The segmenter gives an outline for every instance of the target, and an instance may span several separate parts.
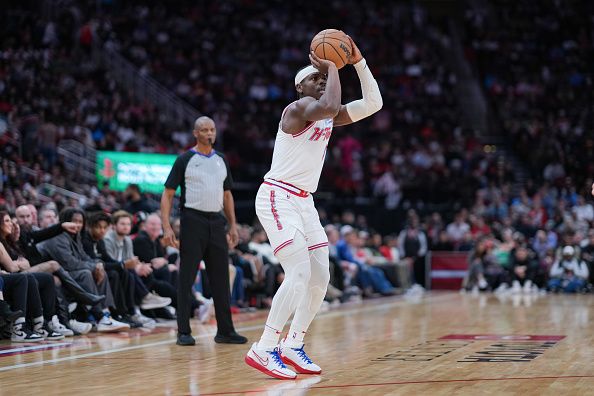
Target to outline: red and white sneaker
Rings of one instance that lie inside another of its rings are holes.
[[[281,358],[284,363],[290,365],[294,367],[296,372],[300,374],[320,374],[322,370],[319,366],[312,362],[312,361],[304,351],[304,343],[298,348],[292,348],[286,345],[284,338],[279,345],[280,349]]]
[[[280,357],[279,348],[277,347],[272,350],[266,350],[258,348],[257,342],[252,345],[245,358],[245,362],[250,366],[272,377],[280,379],[287,379],[291,380],[296,378],[296,373],[293,371],[287,368]]]

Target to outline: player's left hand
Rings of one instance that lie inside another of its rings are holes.
[[[592,185],[592,189],[591,193],[594,197],[594,182]]]
[[[239,237],[237,227],[236,225],[231,225],[228,232],[228,236],[229,236],[228,240],[229,248],[232,249],[236,247],[238,243]]]
[[[348,38],[351,44],[352,50],[351,55],[348,59],[348,64],[355,64],[359,62],[359,61],[363,59],[363,57],[359,49],[351,37],[347,35]]]

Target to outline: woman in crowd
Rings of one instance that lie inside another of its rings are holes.
[[[25,273],[26,282],[21,282],[20,288],[21,294],[19,300],[15,299],[13,305],[24,313],[15,320],[11,330],[11,342],[37,342],[45,339],[50,340],[61,340],[65,336],[53,329],[53,318],[55,311],[56,291],[52,275],[45,273]],[[0,268],[10,273],[17,273],[25,271],[30,268],[29,262],[24,257],[12,239],[13,223],[8,213],[0,210]],[[26,289],[26,297],[24,301],[22,291]],[[5,281],[10,280],[9,277],[14,275],[3,277]]]

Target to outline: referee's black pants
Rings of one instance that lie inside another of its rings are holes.
[[[201,260],[205,260],[205,266],[212,292],[219,335],[228,335],[234,331],[230,307],[230,294],[228,250],[225,227],[227,221],[220,213],[209,213],[197,211],[192,209],[184,208],[181,213],[180,226],[180,267],[178,289],[177,314],[178,330],[179,334],[192,334],[189,322],[194,280],[195,281]]]

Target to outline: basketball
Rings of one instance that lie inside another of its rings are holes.
[[[352,52],[351,44],[349,39],[343,31],[335,29],[325,29],[316,34],[312,40],[310,48],[317,56],[323,59],[333,61],[339,70],[346,65]]]

